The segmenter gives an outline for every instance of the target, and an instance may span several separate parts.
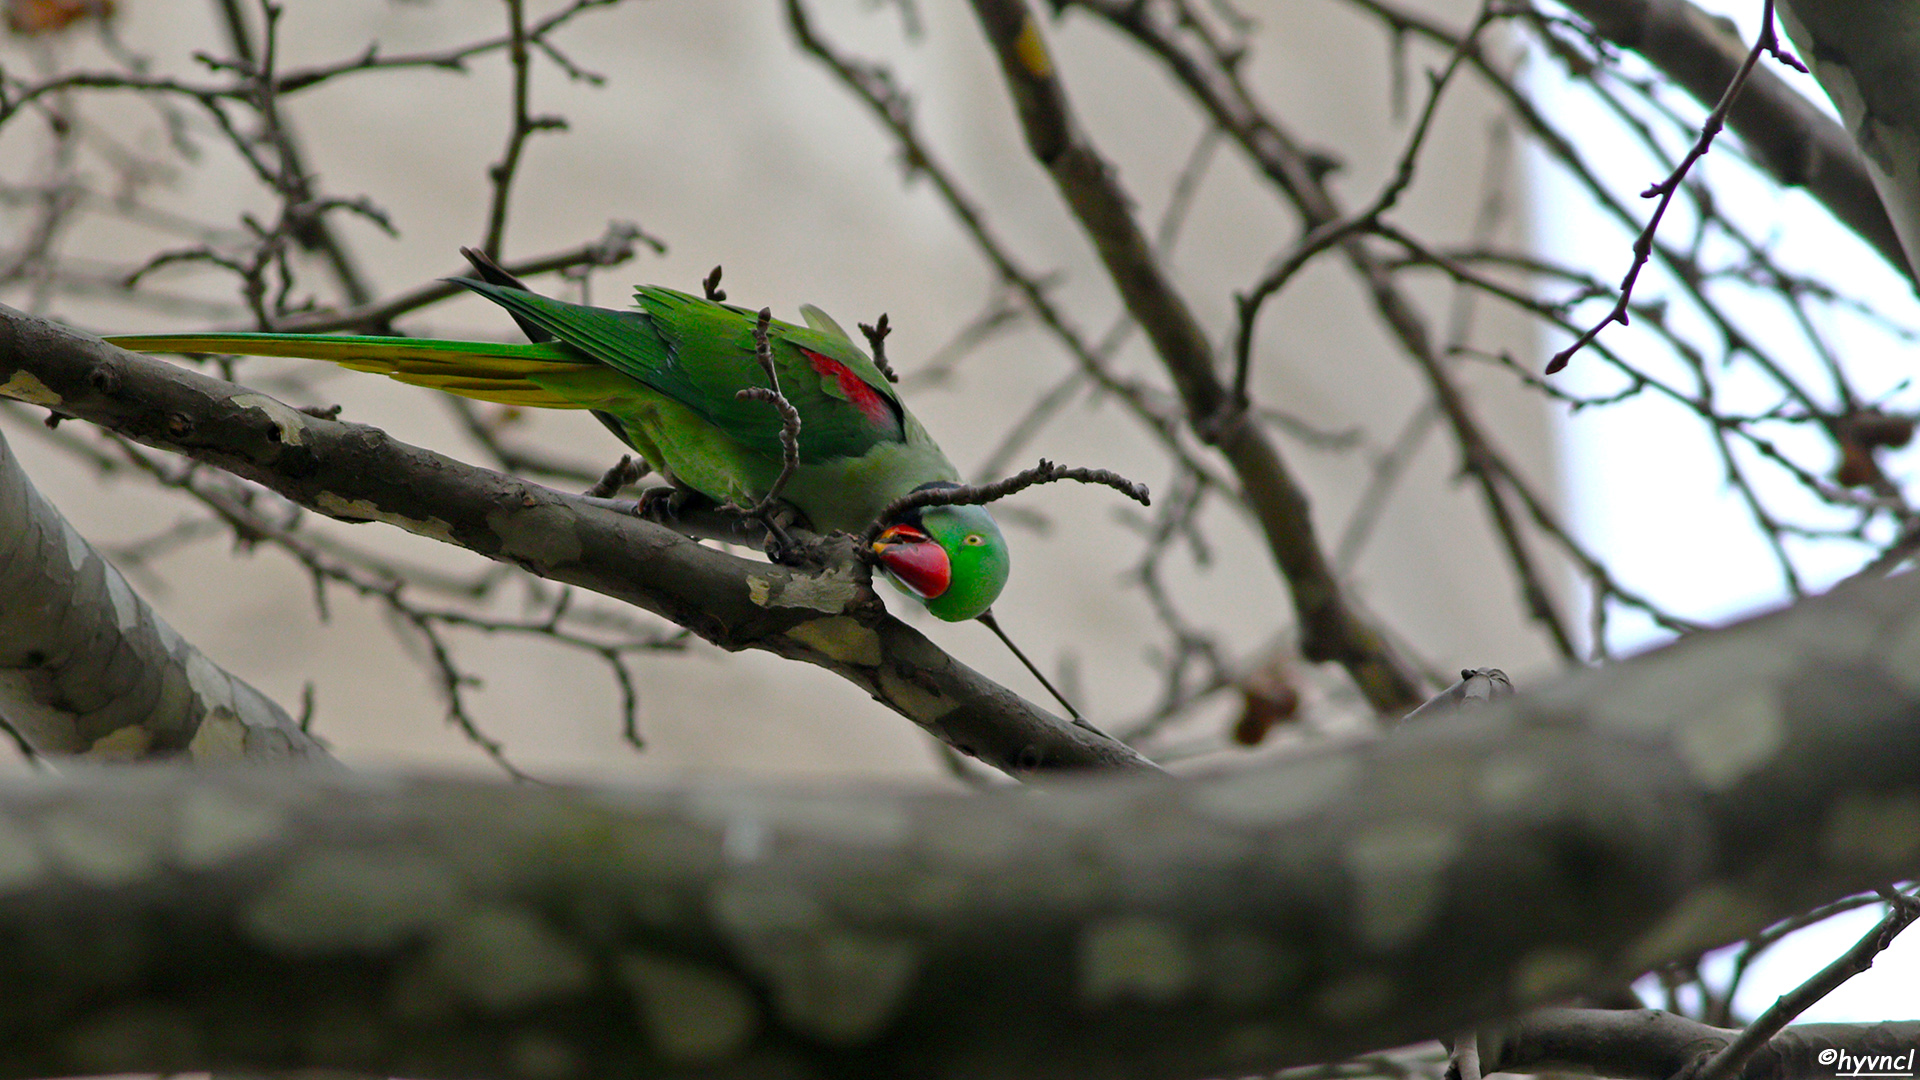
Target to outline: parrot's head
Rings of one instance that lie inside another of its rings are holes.
[[[871,548],[892,581],[923,602],[932,614],[945,621],[960,621],[976,618],[988,609],[1004,587],[1010,569],[1006,544],[996,523],[983,507],[975,505],[942,505],[912,510],[887,525],[877,536]]]

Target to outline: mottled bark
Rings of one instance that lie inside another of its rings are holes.
[[[0,785],[0,1077],[232,1067],[334,1067],[418,1077],[918,1076],[1051,1078],[1202,1077],[1257,1072],[1460,1031],[1734,941],[1820,901],[1915,874],[1920,842],[1920,574],[1866,583],[1531,694],[1204,782],[1120,776],[972,795],[674,786],[602,791],[330,774],[145,770]]]
[[[4,438],[0,435],[0,717],[34,754],[116,761],[187,755],[202,761],[327,756],[279,705],[211,661],[163,620],[32,485]]]

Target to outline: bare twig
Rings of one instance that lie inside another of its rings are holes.
[[[1911,277],[1913,273],[1868,172],[1865,159],[1842,124],[1769,69],[1756,66],[1727,118],[1728,126],[1779,184],[1801,186],[1840,221],[1867,241],[1890,265]],[[1648,60],[1702,104],[1719,100],[1748,51],[1729,22],[1685,0],[1569,0],[1566,6],[1591,21],[1594,31]]]
[[[637,245],[644,245],[657,253],[665,253],[667,244],[630,222],[612,222],[600,238],[544,256],[500,263],[507,272],[522,278],[586,268],[603,268],[619,265],[633,258]],[[349,330],[367,332],[383,326],[400,317],[467,291],[441,280],[401,293],[387,300],[354,307],[340,312],[299,314],[278,320],[273,328],[279,332],[316,333]]]
[[[891,330],[887,314],[883,313],[873,325],[862,323],[857,326],[869,342],[872,360],[880,372],[892,383],[899,383],[899,378],[892,368],[885,354],[884,342]]]
[[[1111,487],[1143,505],[1151,505],[1150,495],[1146,486],[1104,469],[1059,466],[1043,459],[1038,465],[992,483],[977,485],[958,484],[921,488],[889,502],[863,534],[863,547],[873,541],[887,522],[912,509],[941,505],[981,505],[1001,499],[1032,486],[1066,480]]]
[[[1744,1063],[1801,1013],[1857,974],[1867,970],[1898,934],[1920,916],[1920,905],[1912,896],[1888,890],[1881,893],[1891,908],[1879,924],[1849,949],[1800,986],[1780,997],[1733,1040],[1699,1067],[1688,1080],[1730,1080],[1739,1073]]]
[[[512,185],[527,139],[535,132],[565,130],[566,120],[556,116],[533,116],[530,111],[530,76],[529,33],[524,18],[524,0],[505,0],[509,23],[509,57],[513,75],[513,119],[507,143],[501,160],[490,168],[489,173],[493,188],[485,237],[480,249],[493,258],[499,258],[503,244]]]
[[[1263,429],[1236,417],[1229,390],[1217,377],[1214,349],[1187,301],[1174,284],[1134,218],[1132,201],[1119,184],[1113,167],[1086,138],[1024,0],[973,0],[974,11],[995,51],[1034,159],[1043,166],[1096,249],[1116,290],[1153,345],[1180,395],[1193,431],[1216,446],[1234,467],[1243,495],[1265,534],[1271,556],[1287,579],[1303,638],[1302,652],[1312,660],[1342,663],[1377,709],[1397,712],[1419,702],[1418,676],[1386,647],[1384,636],[1347,599],[1345,586],[1331,574],[1304,490]]]
[[[1712,146],[1747,79],[1762,55],[1770,54],[1790,66],[1805,73],[1805,66],[1780,46],[1775,29],[1773,0],[1763,0],[1761,29],[1754,45],[1728,85],[1719,102],[1702,124],[1699,136],[1683,159],[1667,178],[1641,192],[1643,198],[1658,198],[1654,211],[1633,245],[1633,260],[1619,287],[1620,295],[1610,312],[1567,347],[1556,353],[1543,370],[1548,375],[1562,370],[1574,354],[1595,338],[1606,326],[1616,322],[1625,325],[1629,322],[1628,307],[1635,281],[1650,258],[1655,235],[1667,209],[1690,169]]]
[[[764,308],[759,312],[753,334],[756,358],[769,379],[769,387],[750,387],[736,393],[738,399],[763,401],[772,405],[782,418],[780,437],[783,453],[782,469],[762,499],[747,512],[751,515],[765,519],[783,489],[799,466],[799,439],[802,423],[797,411],[781,392],[768,335],[771,319],[771,308]],[[717,285],[719,272],[718,267],[708,281]]]
[[[1266,300],[1279,292],[1311,260],[1353,234],[1372,230],[1414,180],[1415,168],[1444,92],[1464,62],[1477,47],[1479,35],[1498,15],[1496,0],[1484,0],[1473,23],[1462,36],[1442,71],[1430,74],[1427,98],[1387,183],[1368,207],[1353,214],[1318,224],[1251,289],[1237,297],[1239,321],[1234,340],[1234,375],[1232,400],[1241,408],[1247,407],[1252,345],[1257,317]]]

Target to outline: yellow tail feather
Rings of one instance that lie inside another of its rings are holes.
[[[552,343],[514,344],[330,335],[222,334],[138,335],[107,337],[109,343],[140,352],[272,356],[329,361],[354,370],[386,375],[401,382],[501,404],[549,408],[588,408],[548,389],[535,378],[605,373],[606,369],[597,363],[582,361],[581,354],[567,346]]]

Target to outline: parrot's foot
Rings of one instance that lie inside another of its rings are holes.
[[[690,488],[677,485],[651,487],[641,493],[636,510],[638,516],[657,523],[670,525],[683,514],[696,510],[713,508],[716,504],[705,495]]]
[[[788,531],[790,527],[801,527],[802,523],[795,512],[783,506],[775,508],[759,518],[767,530],[764,550],[770,562],[780,565],[793,566],[820,565],[824,556],[817,550],[817,544],[796,537]]]
[[[624,488],[636,482],[650,472],[650,467],[643,461],[636,462],[630,455],[622,455],[618,462],[613,466],[591,487],[582,493],[590,497],[611,498]]]

